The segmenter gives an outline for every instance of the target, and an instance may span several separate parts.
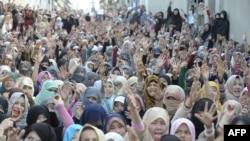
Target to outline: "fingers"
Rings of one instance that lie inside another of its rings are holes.
[[[204,112],[208,112],[208,102],[205,102],[205,105]]]

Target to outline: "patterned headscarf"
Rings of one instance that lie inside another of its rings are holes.
[[[148,94],[147,89],[147,88],[150,83],[151,82],[153,81],[160,85],[161,90],[162,88],[161,82],[160,80],[157,76],[153,75],[149,76],[146,78],[143,92],[143,96],[146,104],[146,109],[148,109],[152,107],[154,107],[155,103],[155,99],[151,96]]]

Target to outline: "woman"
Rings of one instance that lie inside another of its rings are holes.
[[[83,95],[80,100],[85,107],[91,104],[96,103],[101,104],[101,94],[99,89],[95,87],[88,87],[85,91]]]
[[[221,113],[219,117],[218,118],[217,126],[221,128],[225,127],[223,126],[226,125],[227,125],[231,123],[234,117],[240,115],[241,111],[242,111],[242,107],[240,103],[237,101],[233,100],[229,100],[227,101],[223,104],[223,105]]]
[[[114,113],[118,113],[124,110],[125,96],[126,95],[117,95],[114,99],[113,103],[114,107],[113,105],[113,111]]]
[[[105,141],[124,141],[124,138],[119,134],[115,132],[108,132],[110,133],[106,133],[105,136]]]
[[[166,88],[164,97],[163,101],[166,107],[165,107],[168,112],[171,118],[173,116],[178,108],[179,104],[181,104],[185,99],[185,93],[184,91],[180,86],[176,85],[170,85]]]
[[[158,107],[165,108],[165,107],[162,101],[164,96],[163,92],[162,91],[162,84],[160,80],[157,76],[153,75],[149,76],[148,76],[145,81],[145,87],[144,85],[143,95],[146,105],[146,109],[148,109],[154,107]]]
[[[128,104],[130,108],[130,112],[132,123],[132,127],[136,132],[136,133],[140,140],[147,141],[160,141],[162,135],[168,134],[169,130],[169,116],[166,110],[162,108],[158,107],[153,107],[147,110],[142,119],[136,109],[136,100],[133,94],[129,91],[125,91],[127,98]],[[129,140],[128,135],[127,133],[124,138],[128,141]]]
[[[225,87],[225,89],[226,101],[230,100],[234,100],[239,101],[240,94],[244,87],[244,82],[241,76],[237,75],[234,75],[230,76],[226,82]]]
[[[91,140],[91,139],[95,141],[104,141],[105,139],[104,133],[99,129],[94,126],[93,126],[89,124],[84,124],[84,128],[82,130],[80,134],[80,138],[79,141],[82,141]]]
[[[250,116],[248,115],[250,115],[249,109],[250,111],[249,106],[250,108],[250,95],[249,91],[250,89],[250,85],[249,85],[243,89],[240,95],[239,100],[240,103],[242,107],[242,111],[241,114],[246,115]]]
[[[103,132],[106,134],[110,132],[114,132],[117,133],[123,137],[125,136],[127,129],[126,131],[126,126],[127,124],[125,119],[124,118],[124,117],[117,113],[110,113],[112,114],[108,114],[104,119],[103,124]]]
[[[53,79],[52,73],[51,75],[48,71],[42,71],[38,74],[37,78],[37,82],[35,86],[35,96],[39,93],[43,85],[44,81],[45,81],[49,79]]]
[[[35,97],[33,97],[34,95],[34,87],[33,80],[29,77],[24,76],[19,78],[18,79],[16,85],[16,87],[18,87],[22,89],[23,89],[23,90],[27,97],[29,101],[30,106],[31,108],[34,104],[35,105],[33,98]],[[19,85],[18,82],[18,81],[20,81]]]
[[[36,140],[37,141],[57,141],[56,135],[53,129],[49,124],[45,123],[36,123],[32,125],[29,128],[25,133],[23,137],[24,141]]]
[[[47,80],[43,83],[41,91],[38,94],[35,98],[35,103],[39,105],[40,105],[42,101],[46,98],[52,98],[58,91],[58,87],[57,83],[53,80]]]
[[[172,123],[170,131],[170,134],[173,135],[177,136],[180,140],[191,141],[195,141],[195,129],[194,125],[189,119],[185,118],[180,118],[176,120]]]
[[[114,86],[113,82],[109,79],[106,81],[107,82],[103,84],[104,90],[104,97],[102,101],[102,104],[104,108],[107,113],[111,113],[113,109],[114,93]]]
[[[16,126],[22,128],[26,127],[27,123],[26,125],[26,118],[28,113],[29,107],[28,99],[24,93],[18,92],[16,92],[12,94],[9,100],[9,107],[8,112],[10,117],[14,119],[15,119],[16,123]]]
[[[33,124],[37,123],[42,122],[50,124],[51,120],[49,120],[53,117],[50,117],[50,113],[47,107],[42,105],[36,105],[32,107],[31,107],[28,112],[26,120],[27,126],[31,126]]]
[[[104,118],[106,117],[106,112],[102,105],[100,104],[92,103],[94,104],[91,104],[85,107],[85,109],[81,117],[81,122],[80,120],[81,125],[83,125],[87,123],[92,125],[100,129],[102,129],[103,125]]]
[[[248,116],[242,115],[237,115],[239,116],[235,116],[232,121],[231,124],[232,125],[250,125],[250,118]]]
[[[63,140],[64,141],[78,141],[80,137],[80,133],[83,128],[83,126],[78,124],[73,124],[67,128],[64,135]]]
[[[216,103],[217,109],[219,111],[221,111],[222,107],[222,105],[220,101],[220,95],[221,97],[219,85],[215,82],[214,81],[210,81],[208,82],[210,87],[209,89],[211,90],[212,96],[212,97],[207,94],[209,92],[205,91],[207,90],[205,86],[205,83],[202,88],[201,97],[199,98],[206,98],[204,97],[209,98],[212,100]]]

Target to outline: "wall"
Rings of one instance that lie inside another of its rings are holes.
[[[145,5],[147,10],[152,12],[153,13],[157,13],[155,12],[163,11],[165,15],[167,10],[167,9],[169,5],[169,0],[140,0],[140,4],[144,4]],[[185,11],[187,10],[188,0],[173,0],[172,9],[176,8],[183,9]]]
[[[220,11],[224,9],[228,12],[229,19],[230,21],[230,38],[234,39],[240,42],[242,41],[242,35],[245,31],[248,35],[248,43],[250,43],[250,11],[249,7],[250,3],[250,0],[242,0],[238,1],[232,0],[223,0],[222,5],[222,7],[223,9],[220,9]],[[218,12],[217,10],[216,12]]]

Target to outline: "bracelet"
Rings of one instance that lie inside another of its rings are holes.
[[[214,129],[214,124],[213,122],[210,129],[208,129],[204,124],[205,131],[210,132],[212,132]]]
[[[205,135],[206,137],[210,137],[214,135],[215,131],[215,130],[216,129],[212,128],[210,133],[209,134],[207,130],[205,130]]]

